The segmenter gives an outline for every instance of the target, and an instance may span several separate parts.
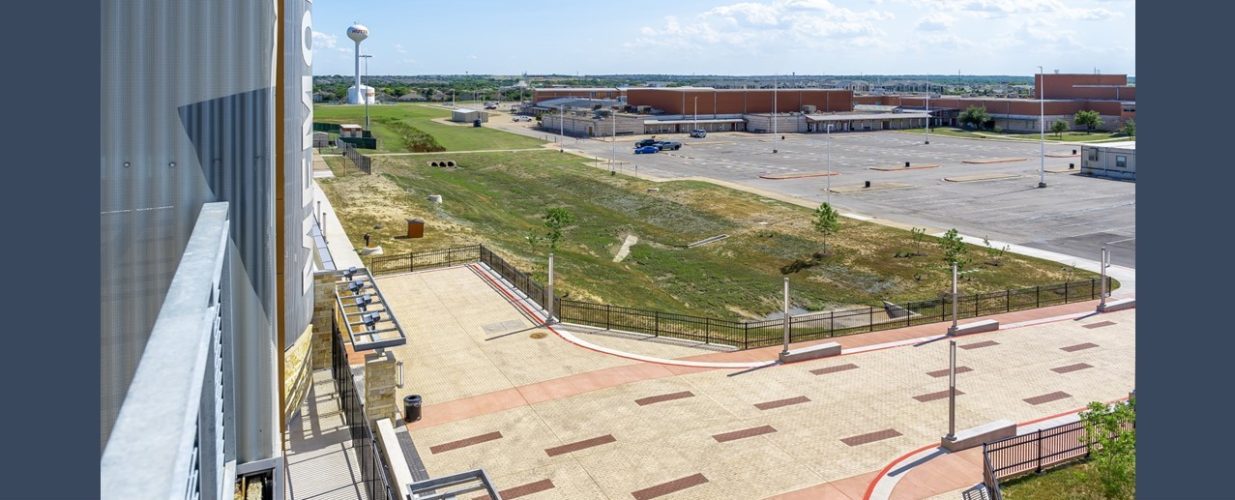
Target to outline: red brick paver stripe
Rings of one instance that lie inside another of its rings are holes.
[[[633,492],[630,494],[637,500],[647,500],[666,495],[692,487],[707,483],[708,479],[700,473],[695,474]]]
[[[755,404],[755,407],[761,410],[767,410],[798,404],[809,402],[811,400],[805,396],[800,396],[792,398],[771,401]]]
[[[510,488],[505,490],[500,490],[499,495],[504,499],[513,499],[552,489],[556,486],[548,478],[538,481]],[[489,500],[488,494],[477,497],[472,500]]]
[[[1090,348],[1099,347],[1097,344],[1089,343],[1083,343],[1075,345],[1063,347],[1060,349],[1069,352],[1073,352]]]
[[[635,403],[642,406],[668,401],[692,397],[696,396],[692,392],[688,391],[666,394],[647,397],[635,400]]]
[[[966,350],[982,348],[997,345],[999,345],[998,341],[990,340],[980,342],[957,346]]]
[[[810,370],[810,373],[817,375],[829,374],[853,369],[860,368],[856,365],[851,363],[839,365]]]
[[[769,425],[768,425],[741,430],[718,434],[712,436],[716,441],[721,443],[777,432],[777,430]]]
[[[1071,397],[1071,395],[1061,391],[1051,393],[1042,395],[1024,399],[1024,401],[1032,405],[1037,405]]]
[[[902,434],[894,429],[886,429],[870,433],[848,437],[840,440],[845,444],[852,447],[901,436]]]
[[[551,457],[605,444],[617,441],[611,434],[597,437],[547,449],[544,451]]]
[[[947,398],[949,394],[948,390],[924,394],[912,397],[920,402],[927,402]],[[965,394],[961,391],[957,389],[956,393],[958,396]]]
[[[1088,364],[1084,363],[1079,363],[1055,368],[1052,368],[1052,371],[1062,374],[1081,370],[1089,368],[1092,368],[1092,366]]]
[[[1110,321],[1103,321],[1084,325],[1082,326],[1086,328],[1091,329],[1115,325],[1117,323]]]
[[[455,441],[445,443],[430,447],[431,453],[435,454],[456,449],[474,445],[481,443],[498,439],[503,437],[499,430],[492,432]]]
[[[936,378],[944,377],[949,375],[949,369],[942,369],[934,371],[928,372],[927,371],[927,375]],[[973,369],[969,367],[965,366],[959,366],[955,369],[957,374],[969,372],[973,371]]]

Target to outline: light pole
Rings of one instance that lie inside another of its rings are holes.
[[[369,103],[368,92],[363,90],[365,88],[363,84],[358,89],[358,94],[360,94],[365,105],[365,129],[366,131],[370,129],[370,125],[368,105]],[[365,54],[358,56],[364,59],[364,77],[367,77],[367,61],[373,56]]]
[[[1104,245],[1101,250],[1100,260],[1101,280],[1101,286],[1100,303],[1098,307],[1098,311],[1105,311],[1107,298],[1109,292],[1107,282],[1107,269],[1110,265],[1110,252]]]
[[[831,172],[831,166],[830,155],[832,146],[831,145],[830,135],[833,125],[831,122],[826,125],[826,169]],[[830,194],[831,196],[830,184],[832,175],[831,174],[827,176],[827,201],[830,207]]]
[[[780,357],[783,359],[788,355],[790,339],[790,325],[789,302],[789,280],[788,276],[784,276],[783,281],[783,349]]]
[[[560,126],[559,141],[564,144],[564,104],[559,106],[560,111],[559,122]]]
[[[950,442],[956,441],[955,430],[956,373],[956,350],[957,346],[955,338],[958,325],[958,274],[957,263],[952,262],[952,326],[948,329],[949,345],[949,428],[944,440]]]
[[[1045,121],[1044,116],[1045,84],[1044,86],[1045,76],[1043,67],[1039,66],[1038,82],[1039,88],[1040,114],[1040,167],[1038,188],[1045,188],[1046,184],[1044,180],[1045,146]]]
[[[615,166],[616,144],[616,118],[617,108],[611,108],[612,125],[611,128],[611,175],[613,175]]]
[[[698,128],[697,122],[698,118],[698,96],[694,96],[694,109],[693,128],[696,129]]]
[[[776,77],[774,74],[774,85],[772,117],[772,123],[773,135],[776,136],[777,134],[777,117],[778,105],[777,101],[778,87],[778,82]]]
[[[931,117],[930,112],[929,102],[930,98],[930,90],[928,86],[927,93],[925,100],[925,104],[927,117],[926,117],[925,140],[925,144],[929,145],[930,143],[929,138]]]

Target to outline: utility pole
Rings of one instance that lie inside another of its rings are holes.
[[[1045,146],[1045,116],[1044,112],[1045,86],[1044,84],[1045,78],[1043,67],[1039,66],[1038,84],[1040,87],[1039,91],[1040,111],[1040,167],[1038,188],[1045,188],[1046,184],[1044,180]]]

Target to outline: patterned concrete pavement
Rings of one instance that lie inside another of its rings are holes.
[[[877,470],[905,452],[937,441],[947,425],[947,377],[937,374],[948,365],[946,340],[747,371],[686,368],[638,362],[581,348],[539,327],[467,267],[379,278],[379,283],[409,336],[408,345],[395,350],[407,370],[404,391],[425,396],[424,419],[407,425],[431,476],[483,467],[508,497],[569,498],[758,498],[783,494],[787,498],[859,498]],[[1022,421],[1071,410],[1093,400],[1110,400],[1126,395],[1134,380],[1134,310],[1096,316],[1076,317],[959,339],[958,364],[970,369],[958,376],[958,428],[965,428],[1001,418]],[[694,354],[678,345],[649,348],[664,356],[716,357],[749,355],[740,353]]]

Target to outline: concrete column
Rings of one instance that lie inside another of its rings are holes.
[[[396,360],[394,354],[388,351],[367,353],[364,362],[364,382],[366,418],[371,422],[383,418],[398,419],[395,397],[396,385]]]

